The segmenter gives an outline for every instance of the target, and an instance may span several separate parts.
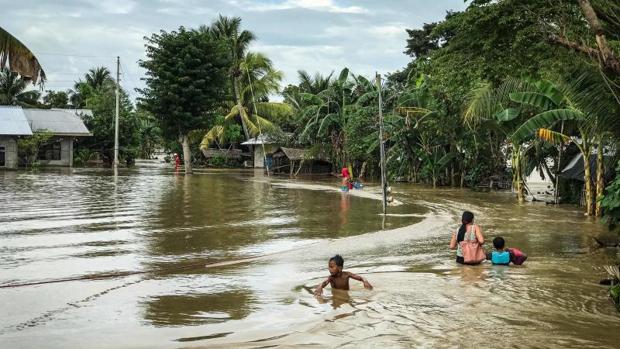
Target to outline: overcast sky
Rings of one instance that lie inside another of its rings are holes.
[[[239,16],[243,19],[243,28],[253,31],[257,38],[250,50],[264,52],[285,75],[283,86],[297,81],[297,70],[326,73],[348,67],[356,74],[372,75],[376,71],[384,74],[404,67],[410,58],[403,53],[407,36],[405,28],[420,28],[423,23],[437,21],[443,18],[447,10],[462,10],[465,6],[462,0],[389,0],[385,1],[311,0],[56,0],[22,0],[18,1],[0,0],[2,13],[0,25],[26,44],[38,57],[48,77],[47,89],[67,89],[92,66],[106,66],[113,70],[116,55],[121,56],[122,84],[135,99],[134,88],[142,86],[140,79],[144,73],[137,62],[144,57],[144,37],[160,30],[170,31],[182,26],[192,28],[211,23],[218,15]]]

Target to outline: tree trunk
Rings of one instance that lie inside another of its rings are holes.
[[[192,172],[191,161],[191,154],[188,135],[181,135],[180,137],[179,135],[179,140],[182,146],[183,150],[183,157],[185,168],[185,174],[191,174]]]
[[[521,147],[517,146],[513,151],[512,159],[513,169],[513,186],[516,190],[517,198],[519,203],[524,202],[523,181],[522,175],[521,160]]]
[[[603,60],[606,64],[611,59],[613,59],[613,55],[608,43],[604,34],[603,28],[598,18],[596,13],[591,5],[589,0],[578,0],[583,13],[591,29],[595,34],[596,41]]]
[[[579,4],[590,29],[594,32],[598,49],[583,45],[577,42],[570,41],[566,37],[562,37],[555,35],[550,35],[550,41],[580,52],[584,53],[590,56],[597,56],[602,67],[609,69],[620,75],[620,57],[616,56],[610,48],[605,36],[603,28],[594,9],[593,8],[589,0],[579,0]]]
[[[603,147],[602,140],[598,143],[597,162],[596,187],[596,196],[595,217],[602,217],[602,209],[600,201],[602,197],[604,190],[604,166]]]
[[[362,164],[360,171],[360,173],[358,177],[361,179],[365,178],[364,177],[367,165],[367,163],[365,160]]]
[[[586,213],[589,217],[593,215],[593,197],[591,176],[590,159],[590,152],[588,148],[587,151],[583,151],[584,169],[585,196]]]
[[[450,182],[450,186],[454,188],[456,186],[455,177],[455,171],[454,164],[451,165]]]
[[[236,76],[233,80],[234,84],[234,87],[236,102],[242,125],[242,126],[246,140],[250,139],[250,136],[243,115],[244,112],[241,100],[239,79]]]

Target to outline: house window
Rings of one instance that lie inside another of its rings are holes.
[[[4,146],[0,146],[0,167],[5,167],[5,148]]]
[[[61,160],[61,143],[58,141],[54,142],[45,144],[40,147],[38,156],[39,160]]]

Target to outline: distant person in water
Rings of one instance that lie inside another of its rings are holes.
[[[179,158],[178,154],[174,153],[175,170],[178,170],[180,166],[180,156]]]
[[[465,264],[461,248],[459,243],[467,239],[472,240],[476,239],[480,245],[484,244],[484,237],[480,228],[480,227],[474,224],[474,214],[468,211],[464,211],[462,215],[461,225],[458,230],[452,233],[450,244],[450,249],[456,249],[456,262],[460,264]]]
[[[329,259],[328,266],[330,276],[316,288],[315,292],[314,292],[317,296],[322,294],[323,288],[330,284],[332,289],[349,290],[349,278],[363,282],[365,288],[372,289],[372,285],[364,278],[358,275],[349,272],[343,271],[344,260],[340,255],[336,255]]]
[[[353,187],[353,185],[351,175],[348,168],[347,167],[343,167],[341,171],[341,174],[343,178],[342,185],[344,188],[345,186],[347,190],[351,190]]]
[[[494,250],[488,253],[487,254],[487,260],[491,261],[493,265],[509,265],[512,259],[513,259],[509,250],[505,249],[505,240],[501,237],[495,237],[493,241]]]

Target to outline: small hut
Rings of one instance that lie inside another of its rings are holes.
[[[332,167],[331,163],[321,156],[311,155],[309,151],[305,149],[301,149],[281,147],[272,154],[273,162],[273,169],[274,174],[287,174],[293,176],[300,174],[330,174],[332,171]]]
[[[273,139],[270,135],[264,134],[255,137],[250,139],[240,144],[242,145],[250,147],[253,153],[253,168],[265,168],[265,160],[269,161],[269,155],[273,153],[279,146],[277,140]]]

